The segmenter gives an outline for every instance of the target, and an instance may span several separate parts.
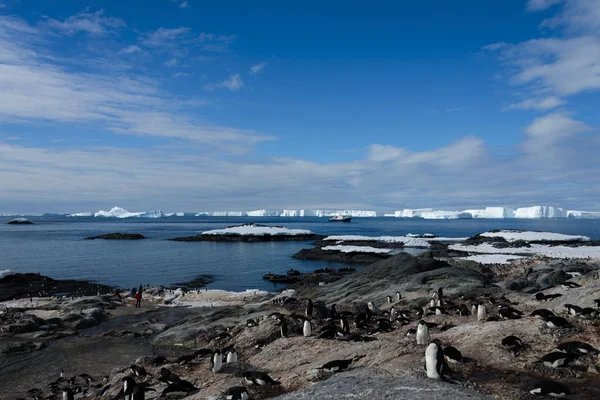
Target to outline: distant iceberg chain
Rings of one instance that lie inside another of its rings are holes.
[[[306,210],[302,209],[296,210],[286,209],[280,210],[276,210],[258,209],[260,210],[246,211],[223,211],[201,212],[196,214],[196,216],[210,216],[215,217],[219,216],[232,217],[240,217],[244,216],[257,217],[306,217],[310,216],[315,217],[326,217],[338,215],[348,215],[352,217],[377,217],[377,213],[375,211],[365,210],[332,210],[320,209]]]
[[[533,206],[514,209],[505,207],[487,207],[484,209],[473,209],[461,211],[453,211],[433,210],[432,208],[412,209],[406,209],[397,211],[393,214],[386,214],[386,216],[391,216],[405,218],[444,219],[466,219],[477,218],[500,219],[505,218],[528,219],[559,218],[579,218],[583,219],[600,218],[600,212],[576,211],[550,206]]]
[[[159,210],[147,212],[130,212],[122,208],[118,207],[114,207],[109,211],[105,211],[101,210],[95,213],[94,217],[124,218],[130,218],[134,217],[141,218],[159,218],[164,217],[164,214]]]

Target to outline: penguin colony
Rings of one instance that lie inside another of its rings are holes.
[[[386,297],[387,310],[383,310],[371,301],[353,311],[338,311],[336,304],[327,305],[322,302],[302,301],[292,298],[280,298],[272,302],[277,306],[293,305],[297,311],[300,305],[304,312],[287,314],[274,312],[267,316],[278,324],[277,337],[301,336],[321,340],[335,340],[351,342],[375,342],[379,333],[389,333],[408,326],[407,334],[424,354],[426,378],[454,382],[467,377],[454,375],[450,364],[455,366],[474,361],[462,356],[460,350],[435,338],[435,332],[443,332],[454,327],[426,321],[427,317],[435,315],[455,315],[470,319],[477,324],[525,318],[540,319],[548,330],[572,329],[581,320],[597,320],[600,314],[600,299],[594,300],[596,307],[583,307],[571,304],[564,304],[566,319],[542,307],[526,315],[505,297],[495,298],[488,295],[477,298],[446,298],[441,288],[433,292],[424,307],[402,308],[404,300],[399,292]],[[239,355],[233,346],[204,348],[170,361],[165,356],[157,356],[148,363],[154,367],[160,367],[158,374],[149,374],[143,366],[132,364],[125,370],[128,374],[116,383],[107,377],[100,378],[82,374],[69,377],[61,370],[56,380],[47,385],[46,390],[35,388],[28,391],[26,399],[59,399],[102,398],[134,400],[143,400],[147,398],[161,398],[174,393],[180,398],[203,392],[201,387],[177,375],[172,369],[208,361],[207,374],[232,374],[240,379],[239,386],[231,386],[222,393],[222,398],[229,400],[251,400],[263,388],[278,388],[281,384],[267,373],[238,363]],[[541,368],[538,372],[549,375],[555,370],[567,368],[574,363],[585,365],[600,355],[600,351],[587,343],[574,340],[563,340],[554,351],[540,356],[534,364]],[[564,398],[574,393],[566,384],[542,377],[527,382],[522,388],[528,394]],[[527,343],[515,335],[510,335],[495,344],[516,358],[530,350]],[[367,355],[361,355],[328,361],[316,369],[332,373],[345,371]],[[230,331],[215,332],[212,338],[215,344],[236,339]],[[539,302],[556,299],[561,295],[537,293],[531,301]],[[264,321],[248,319],[243,329],[253,329]],[[566,288],[572,289],[578,287],[568,284]]]

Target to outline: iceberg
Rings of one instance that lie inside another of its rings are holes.
[[[114,207],[109,211],[105,211],[101,210],[95,213],[93,217],[121,218],[160,218],[164,216],[163,211],[158,210],[147,212],[130,212],[122,208],[118,207]]]
[[[567,218],[588,219],[595,219],[600,218],[600,212],[578,211],[571,210],[567,211]]]
[[[89,212],[81,212],[83,213],[79,213],[67,214],[67,217],[92,217],[93,215],[93,213]]]
[[[397,211],[395,212],[395,216],[405,218],[422,218],[422,214],[425,212],[433,212],[433,208],[425,208],[421,209],[405,209],[401,211]]]
[[[421,215],[422,218],[427,219],[468,219],[473,218],[471,214],[467,212],[457,211],[433,211],[429,212],[423,212]]]
[[[211,212],[201,212],[194,215],[196,216],[200,216],[219,217],[240,217],[247,216],[247,213],[243,211],[215,211]]]
[[[312,214],[317,217],[329,217],[337,215],[348,215],[352,217],[377,217],[376,211],[366,210],[338,210],[320,209],[312,210]]]
[[[515,211],[511,208],[501,207],[487,207],[484,211],[484,216],[481,218],[498,218],[500,219],[505,218],[514,218]]]
[[[185,215],[185,213],[183,212],[178,212],[174,213],[168,213],[164,214],[164,217],[184,217]]]
[[[514,218],[530,219],[551,218],[564,218],[568,216],[564,209],[556,207],[546,206],[534,206],[530,207],[527,207],[515,209]]]

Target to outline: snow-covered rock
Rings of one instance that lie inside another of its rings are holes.
[[[250,224],[248,225],[244,225],[202,232],[202,235],[249,235],[253,236],[274,235],[309,235],[314,233],[309,230],[291,229],[282,227],[268,226]]]
[[[478,236],[487,237],[501,237],[510,242],[514,242],[519,240],[530,241],[588,241],[592,240],[588,236],[571,235],[549,232],[520,231],[510,230],[502,230],[497,232],[488,232],[482,233]]]
[[[338,251],[344,253],[354,253],[358,252],[363,253],[386,254],[393,252],[395,250],[391,249],[376,248],[368,246],[352,246],[336,245],[334,246],[326,246],[322,248],[322,250],[331,251]]]
[[[16,274],[12,271],[13,270],[7,269],[3,270],[0,270],[0,279],[5,277],[6,276],[12,275]]]
[[[548,206],[534,206],[530,207],[527,207],[515,209],[514,218],[530,219],[551,218],[564,218],[568,216],[565,210],[561,208]]]
[[[158,210],[147,212],[130,212],[122,208],[118,207],[114,207],[109,211],[101,210],[95,213],[94,217],[120,218],[160,218],[164,216],[162,211]]]
[[[578,247],[564,246],[554,246],[538,244],[531,244],[530,247],[504,248],[496,248],[491,244],[486,243],[478,245],[472,245],[454,244],[449,246],[449,249],[473,253],[494,254],[541,255],[552,258],[585,258],[600,259],[600,246],[582,246]]]
[[[467,257],[463,257],[459,258],[459,259],[477,262],[481,264],[510,264],[512,261],[522,259],[526,257],[516,255],[504,254],[481,254],[477,255],[472,255]]]
[[[418,238],[406,236],[384,236],[374,237],[354,235],[336,235],[332,236],[329,236],[324,239],[326,241],[335,241],[339,243],[351,241],[370,241],[384,243],[403,243],[405,247],[419,247],[426,248],[431,247],[429,243],[426,239],[422,238]]]
[[[568,212],[567,210],[567,216],[568,218],[587,219],[595,219],[600,218],[600,212],[578,211],[573,210],[569,210]]]

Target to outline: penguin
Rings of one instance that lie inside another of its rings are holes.
[[[565,304],[564,306],[567,310],[570,315],[575,316],[581,314],[582,310],[582,308],[578,306],[570,304]]]
[[[130,392],[131,393],[125,393],[126,395],[129,394],[131,395],[131,400],[145,400],[145,393],[148,391],[157,391],[154,389],[149,387],[149,384],[145,382],[141,382],[143,383],[138,383],[134,385]]]
[[[223,363],[223,359],[222,354],[220,349],[217,349],[213,354],[212,358],[211,359],[211,369],[213,373],[217,373],[221,370]]]
[[[418,323],[416,335],[417,345],[427,345],[431,340],[430,334],[429,333],[429,329],[425,321],[422,320]]]
[[[586,343],[578,341],[571,341],[569,342],[565,342],[558,345],[557,348],[558,349],[573,355],[578,356],[590,354],[600,354],[600,351],[592,346]]]
[[[235,386],[230,388],[225,392],[225,399],[228,400],[249,400],[249,395],[248,391],[245,387],[239,386]]]
[[[552,368],[556,368],[566,366],[574,358],[570,354],[561,352],[553,352],[543,356],[540,360],[536,361],[536,363],[540,363],[547,367]]]
[[[595,299],[593,300],[599,310],[600,308],[600,299]]]
[[[572,288],[578,288],[582,286],[574,282],[569,281],[565,281],[561,286],[562,286],[569,289]]]
[[[368,309],[372,314],[377,315],[382,315],[382,311],[376,306],[372,303],[374,302],[368,302],[367,305]]]
[[[565,328],[570,327],[570,323],[564,318],[556,316],[554,317],[550,317],[545,319],[546,323],[549,328]]]
[[[343,360],[334,360],[329,362],[325,364],[319,368],[317,369],[321,369],[330,371],[334,373],[340,372],[344,370],[348,369],[353,360],[351,359],[347,359]]]
[[[397,301],[400,301],[402,299],[401,294],[399,291],[396,291],[396,297]]]
[[[330,307],[329,316],[331,318],[337,318],[338,316],[338,314],[336,308],[336,304],[332,304]]]
[[[282,319],[280,323],[280,334],[282,338],[284,338],[288,336],[288,326],[286,321]]]
[[[305,320],[304,322],[303,331],[303,336],[306,337],[310,337],[312,334],[312,329],[311,324],[309,320]]]
[[[437,292],[437,300],[436,305],[443,308],[444,301],[443,296],[443,288],[440,287]]]
[[[443,348],[443,352],[445,360],[450,363],[462,363],[463,359],[462,355],[460,351],[454,347],[450,346]]]
[[[562,384],[554,381],[548,380],[535,380],[526,384],[526,389],[532,394],[539,395],[543,395],[550,396],[556,398],[563,398],[572,393],[572,392],[569,388]]]
[[[249,327],[253,327],[258,326],[258,324],[256,320],[252,319],[248,319],[246,322],[246,326]]]
[[[62,390],[63,396],[62,395],[63,400],[74,400],[74,394],[72,389],[69,388],[65,388]]]
[[[583,308],[579,316],[583,319],[596,319],[598,316],[598,310],[595,309],[590,307],[585,307],[587,308]]]
[[[470,312],[468,308],[465,304],[460,304],[458,309],[456,309],[456,313],[461,316],[466,316],[470,315]]]
[[[280,385],[280,382],[274,380],[267,374],[263,372],[255,371],[248,371],[242,374],[247,383],[255,385],[263,386],[272,385]]]
[[[478,321],[484,321],[486,318],[487,320],[487,311],[486,306],[482,303],[480,303],[477,308],[477,317]]]
[[[507,319],[520,319],[523,314],[522,312],[511,307],[503,305],[502,304],[499,308],[498,313],[502,318]]]
[[[536,309],[538,310],[534,310],[530,315],[544,320],[551,317],[555,317],[555,315],[552,311],[545,309]]]
[[[436,307],[437,303],[436,304],[436,299],[433,298],[430,300],[429,307],[432,308]]]
[[[393,302],[392,298],[393,297],[388,295],[387,298],[388,303],[392,304],[391,303]]]
[[[517,353],[522,349],[524,348],[524,344],[522,340],[516,336],[511,335],[506,337],[502,339],[501,344],[504,348],[511,351],[516,354]]]
[[[143,367],[132,364],[130,367],[131,373],[136,376],[139,377],[143,377],[147,375],[147,373],[145,369]]]
[[[307,304],[306,308],[305,313],[307,317],[311,317],[313,313],[313,309],[314,307],[313,303],[311,299],[309,299],[307,303]]]
[[[228,364],[232,363],[236,363],[238,360],[238,356],[236,350],[232,348],[232,349],[227,352],[227,356],[226,361]]]
[[[134,379],[130,376],[125,377],[120,380],[123,382],[123,386],[122,393],[126,393],[124,396],[125,400],[131,400],[131,393],[136,383]]]
[[[340,323],[341,329],[344,334],[348,334],[350,333],[349,328],[350,330],[348,322],[346,319],[347,318],[340,318]]]
[[[60,373],[59,378],[64,378],[65,376],[64,370],[61,370]]]
[[[474,303],[471,307],[471,315],[473,315],[473,316],[477,314],[477,310],[478,308]]]
[[[392,323],[396,321],[397,314],[396,311],[395,307],[392,306],[390,310],[390,322]]]
[[[433,342],[428,345],[425,353],[425,357],[426,361],[425,366],[427,377],[431,379],[435,379],[439,380],[449,373],[449,368],[445,361],[443,352],[441,347],[437,342]]]

